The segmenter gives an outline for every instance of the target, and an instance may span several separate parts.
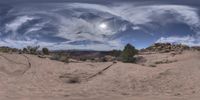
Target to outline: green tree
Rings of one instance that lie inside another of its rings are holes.
[[[49,55],[49,51],[48,48],[43,48],[42,51],[44,55]]]
[[[111,52],[110,50],[110,55],[114,57],[119,57],[120,56],[122,51],[118,50],[112,50]]]
[[[134,57],[138,52],[137,48],[136,50],[135,47],[130,44],[127,44],[124,49],[121,55],[121,58],[123,62],[130,63],[134,63],[135,62],[135,58]]]
[[[23,53],[28,53],[28,49],[27,48],[23,48]]]
[[[27,50],[29,54],[37,54],[37,52],[40,47],[41,46],[27,46]]]

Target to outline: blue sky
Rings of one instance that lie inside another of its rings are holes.
[[[130,43],[139,48],[144,48],[156,42],[163,42],[180,43],[192,46],[200,46],[200,12],[198,0],[191,0],[189,3],[188,0],[172,0],[174,1],[166,0],[59,0],[7,0],[5,1],[0,1],[0,46],[7,46],[19,48],[25,47],[29,45],[39,45],[42,47],[47,47],[54,50],[63,49],[83,49],[102,50],[123,49],[124,44]]]

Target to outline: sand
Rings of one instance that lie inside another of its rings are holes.
[[[175,56],[170,53],[156,53],[140,55],[147,61],[137,64],[131,64],[119,62],[115,64],[111,62],[98,62],[94,63],[90,62],[69,63],[69,64],[61,62],[51,60],[47,58],[39,58],[33,55],[16,54],[12,54],[0,53],[0,100],[69,100],[199,100],[200,96],[200,52],[186,51],[181,54],[175,55]],[[111,67],[91,78],[94,75],[103,69],[111,65]],[[77,78],[78,82],[76,83],[70,83],[69,81],[74,78]],[[152,64],[156,66],[151,67]]]

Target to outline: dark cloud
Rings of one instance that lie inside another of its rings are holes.
[[[6,4],[13,3],[11,4],[16,3],[48,3],[52,2],[53,3],[68,2],[75,2],[90,3],[100,3],[104,4],[118,2],[122,2],[120,3],[127,2],[132,2],[145,3],[143,4],[148,3],[148,4],[151,3],[163,3],[167,4],[165,3],[178,4],[185,4],[192,5],[196,5],[200,4],[199,0],[1,0],[0,3],[8,3]]]

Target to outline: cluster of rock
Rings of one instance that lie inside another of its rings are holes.
[[[194,46],[190,48],[193,50],[195,50],[200,51],[200,46]]]
[[[155,44],[145,49],[144,49],[140,51],[149,52],[156,52],[165,53],[174,51],[175,52],[181,52],[185,50],[190,50],[191,48],[190,47],[186,45],[178,44],[164,43],[155,43]]]

